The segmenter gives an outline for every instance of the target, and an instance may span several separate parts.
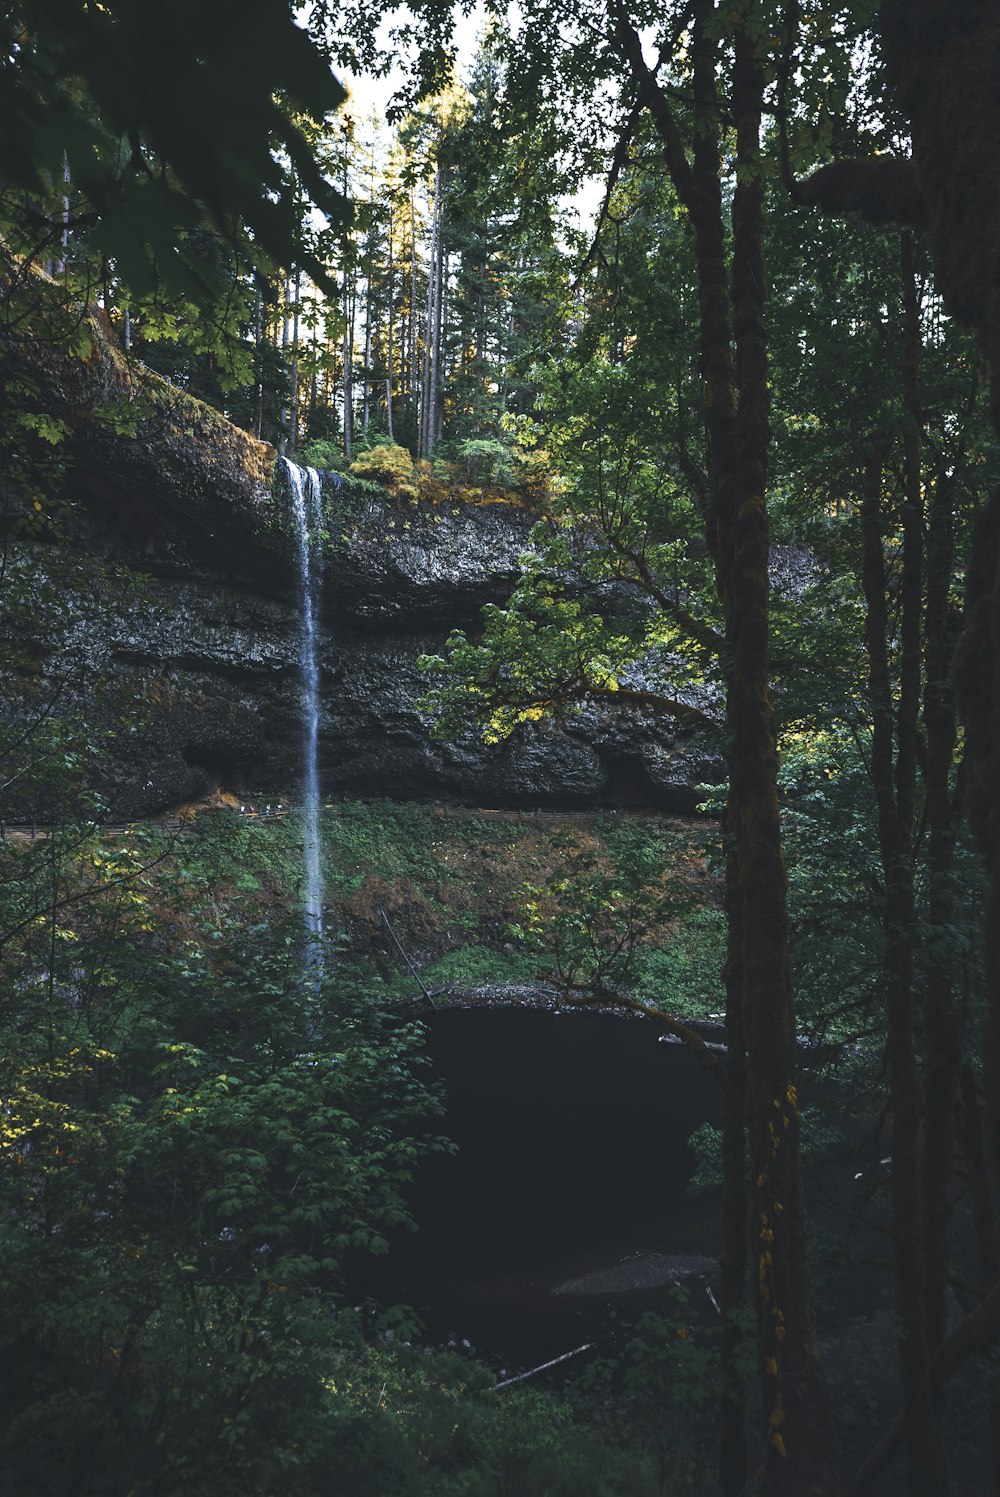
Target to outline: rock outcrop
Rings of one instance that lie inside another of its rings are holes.
[[[51,522],[8,526],[8,542],[21,573],[21,595],[48,603],[8,610],[6,629],[17,666],[7,692],[7,728],[14,733],[55,704],[84,714],[93,753],[92,775],[115,816],[149,815],[224,787],[239,794],[294,795],[299,773],[297,585],[284,484],[273,482],[274,451],[160,380],[137,377],[96,324],[89,359],[50,355],[44,383],[49,409],[70,427],[69,460]],[[488,746],[472,735],[457,743],[435,742],[417,702],[426,689],[417,657],[438,650],[450,628],[475,627],[482,604],[508,596],[533,519],[524,507],[499,502],[421,505],[331,488],[331,519],[324,559],[320,656],[323,703],[320,749],[325,794],[424,796],[484,804],[661,804],[676,811],[692,809],[698,781],[714,774],[714,754],[649,714],[619,719],[592,711],[555,723],[527,724],[501,745]],[[45,814],[44,789],[36,785],[4,808],[6,814]],[[31,356],[15,347],[7,363]]]

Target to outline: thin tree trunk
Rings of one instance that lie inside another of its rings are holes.
[[[914,1037],[913,946],[915,931],[912,846],[915,785],[916,713],[919,696],[919,614],[920,592],[919,484],[908,471],[904,510],[900,702],[895,724],[887,640],[889,636],[882,511],[883,448],[876,443],[866,465],[862,503],[863,570],[872,726],[871,776],[876,797],[883,880],[884,974],[886,997],[892,1157],[890,1183],[895,1306],[900,1328],[899,1354],[904,1410],[904,1446],[908,1497],[938,1497],[946,1481],[937,1433],[926,1331],[920,1150],[923,1092],[918,1071]],[[896,760],[893,764],[893,732],[898,733]]]
[[[343,309],[344,317],[344,329],[342,341],[343,379],[343,431],[345,460],[350,463],[353,453],[353,384],[354,330],[355,274],[351,256],[349,238],[343,241],[344,271]],[[342,185],[342,193],[346,200],[349,195],[348,143],[345,138]]]
[[[319,347],[319,336],[318,321],[314,320],[311,342],[311,357],[308,400],[307,435],[311,436],[315,431],[315,420],[319,397],[318,353]]]
[[[353,370],[355,301],[353,277],[345,274],[345,321],[343,339],[343,417],[345,458],[350,462],[353,452]]]
[[[984,1141],[978,1088],[972,1066],[966,1063],[961,1066],[960,1080],[961,1102],[960,1114],[961,1122],[960,1136],[967,1169],[974,1226],[984,1297],[1000,1277],[1000,1264],[992,1197]],[[988,1421],[992,1470],[992,1497],[1000,1497],[1000,1399],[994,1389],[988,1393]]]
[[[431,233],[427,288],[423,378],[421,401],[421,424],[420,455],[425,458],[429,455],[433,432],[433,408],[432,375],[434,356],[432,347],[437,320],[436,306],[438,249],[440,226],[439,220],[440,202],[440,166],[435,170],[434,197],[431,216]]]
[[[1000,45],[1000,15],[991,0],[972,0],[958,7],[948,0],[914,0],[879,7],[883,52],[898,104],[911,126],[912,155],[920,183],[939,288],[948,312],[978,330],[990,367],[991,418],[1000,433],[1000,237],[997,233],[997,205],[1000,186],[1000,96],[997,89],[996,62]],[[982,1034],[986,1151],[995,1183],[1000,1176],[1000,770],[1000,491],[991,493],[977,519],[966,574],[965,626],[956,669],[962,699],[970,820],[983,848],[990,880],[984,924],[986,1006]]]
[[[388,311],[387,336],[386,412],[387,432],[390,441],[394,440],[393,425],[394,329],[394,319],[395,313],[393,279],[394,261],[393,229],[394,225],[392,204],[390,201],[388,217],[388,268],[387,289]]]
[[[742,903],[731,823],[734,806],[727,814],[723,829],[727,847],[726,900],[727,922],[727,958],[724,974],[726,997],[726,1058],[722,1088],[722,1169],[723,1173],[722,1250],[720,1255],[722,1334],[721,1358],[722,1384],[719,1414],[719,1478],[724,1497],[735,1497],[745,1490],[749,1456],[747,1438],[747,1399],[742,1367],[743,1330],[740,1312],[745,1302],[749,1256],[747,1169],[746,1029],[743,1002],[744,997]]]
[[[254,338],[256,369],[257,375],[255,388],[253,430],[256,437],[260,440],[263,418],[264,392],[263,361],[262,350],[264,346],[263,313],[263,299],[259,285],[255,288],[254,331]]]
[[[480,255],[477,268],[478,274],[477,299],[478,305],[478,318],[475,345],[475,366],[476,398],[477,404],[484,405],[488,382],[487,376],[486,317],[486,259],[484,250]]]
[[[415,213],[415,189],[411,186],[409,198],[411,243],[410,266],[409,337],[408,355],[409,367],[409,393],[411,404],[416,416],[417,384],[417,273]]]
[[[362,432],[367,436],[370,422],[371,362],[372,334],[372,271],[371,258],[369,254],[365,284],[365,334],[363,362],[364,373],[362,407]]]
[[[64,191],[62,197],[62,227],[60,237],[61,255],[55,266],[55,274],[60,275],[66,274],[69,238],[69,232],[70,202],[68,190],[71,179],[68,158],[64,156],[62,177],[64,186]]]
[[[996,79],[996,61],[1000,44],[1000,15],[991,0],[971,0],[958,7],[949,0],[912,0],[907,4],[884,4],[878,12],[884,55],[898,103],[911,126],[912,155],[920,183],[939,288],[948,312],[978,330],[990,366],[990,417],[1000,433],[1000,251],[996,207],[1000,190],[1000,100]],[[1000,489],[989,495],[976,522],[966,573],[967,599],[959,668],[971,821],[984,850],[990,881],[984,923],[986,1009],[982,1033],[986,1149],[994,1180],[1000,1178],[1000,523]]]
[[[956,820],[949,789],[957,732],[951,665],[954,641],[950,620],[949,595],[954,565],[951,481],[942,471],[933,487],[927,531],[927,571],[925,617],[926,674],[923,715],[927,746],[924,774],[929,870],[928,919],[930,928],[927,946],[924,1007],[926,1049],[923,1184],[927,1342],[932,1357],[944,1340],[947,1326],[948,1236],[963,1023],[962,1005],[952,974],[958,964],[953,933],[956,910],[954,863]],[[911,297],[912,312],[908,320],[909,417],[920,421],[915,359],[919,354],[919,326],[916,322],[915,297]]]
[[[283,281],[283,295],[284,299],[281,322],[281,345],[283,356],[283,381],[288,375],[288,352],[290,344],[290,329],[289,308],[291,297],[291,278],[286,274]],[[289,422],[289,405],[286,391],[279,410],[278,452],[284,457],[288,444]]]
[[[736,35],[732,98],[737,140],[736,189],[733,204],[733,320],[736,350],[738,449],[732,510],[719,511],[720,541],[727,556],[726,619],[730,658],[727,711],[730,734],[730,783],[739,818],[736,831],[742,910],[747,1057],[748,1128],[751,1152],[751,1218],[756,1230],[759,1374],[768,1438],[762,1491],[773,1494],[833,1493],[837,1480],[832,1414],[817,1351],[806,1276],[806,1221],[801,1175],[796,1039],[789,957],[787,890],[777,793],[777,738],[770,696],[769,543],[766,490],[770,435],[768,362],[765,335],[764,184],[759,155],[764,76],[754,37],[761,18],[757,6],[750,6]]]
[[[431,406],[432,428],[431,447],[440,441],[443,434],[442,374],[444,361],[443,342],[445,331],[445,311],[447,284],[448,257],[443,248],[441,227],[439,227],[438,284],[436,299],[436,313],[431,385],[432,391]]]
[[[301,271],[296,267],[293,283],[294,301],[292,327],[291,386],[289,433],[290,448],[293,456],[297,453],[299,433],[299,359],[300,323]]]

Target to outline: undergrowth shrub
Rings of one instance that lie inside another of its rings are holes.
[[[38,842],[25,851],[0,847],[0,871],[46,882],[58,857],[58,900],[19,925],[9,878],[0,879],[0,986],[6,996],[0,1018],[0,1354],[0,1459],[5,1497],[126,1496],[242,1497],[300,1488],[296,1476],[326,1415],[325,1375],[334,1352],[358,1335],[342,1304],[348,1255],[384,1252],[388,1234],[409,1220],[402,1192],[420,1155],[440,1144],[424,1129],[437,1104],[418,1074],[420,1031],[383,1019],[367,990],[331,962],[322,981],[304,964],[299,920],[249,928],[227,913],[207,870],[229,861],[211,839],[178,844],[195,859],[156,866],[156,832],[122,838]],[[168,872],[181,925],[156,880]],[[236,840],[248,830],[231,818]]]
[[[373,446],[367,451],[360,453],[350,465],[350,474],[382,484],[394,494],[401,497],[416,498],[418,493],[413,458],[407,449],[395,443],[387,442]]]
[[[579,1418],[568,1400],[527,1386],[493,1391],[493,1377],[485,1368],[450,1353],[432,1354],[405,1347],[390,1355],[371,1351],[366,1357],[345,1359],[330,1383],[342,1399],[340,1419],[349,1419],[350,1439],[338,1438],[330,1453],[331,1490],[339,1497],[676,1497],[688,1489],[661,1474],[656,1456],[638,1444],[629,1449],[594,1431],[587,1411],[581,1406]]]

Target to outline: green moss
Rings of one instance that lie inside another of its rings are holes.
[[[667,872],[685,912],[679,917],[676,902],[641,942],[638,976],[642,994],[677,1011],[700,1015],[722,1007],[718,987],[723,943],[721,916],[711,905],[716,891],[705,865],[712,826],[663,818],[580,814],[497,813],[375,800],[327,807],[322,816],[328,930],[340,933],[347,952],[373,962],[390,996],[413,994],[414,985],[386,931],[385,915],[428,986],[469,988],[531,981],[554,964],[550,944],[567,920],[580,916],[572,890],[574,873],[617,889],[624,878],[640,907],[658,907],[662,877]],[[230,909],[248,924],[275,924],[295,905],[301,881],[302,826],[295,815],[250,820],[225,810],[202,813],[180,840],[185,875],[223,910]],[[527,910],[539,888],[545,891],[537,920]]]

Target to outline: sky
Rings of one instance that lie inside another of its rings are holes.
[[[384,119],[385,111],[393,95],[403,81],[403,71],[396,65],[384,78],[375,78],[369,75],[355,75],[341,71],[340,78],[349,91],[348,107],[361,119],[367,118],[374,108]],[[456,7],[454,21],[457,69],[460,78],[472,58],[478,38],[485,23],[485,10],[478,2],[467,15]],[[391,49],[391,29],[395,18],[404,14],[403,8],[393,8],[383,16],[379,30],[379,39],[385,52]]]
[[[395,66],[385,77],[379,78],[340,71],[339,76],[350,94],[345,108],[362,124],[374,113],[383,120],[392,97],[403,81],[403,70]],[[479,2],[466,14],[456,7],[454,27],[457,72],[460,80],[470,63],[485,23],[485,9]],[[565,200],[563,205],[575,214],[578,228],[587,229],[593,225],[603,197],[603,179],[589,178],[574,196]],[[401,8],[388,11],[381,21],[380,38],[388,52],[391,46],[390,33],[394,17],[403,14]]]

